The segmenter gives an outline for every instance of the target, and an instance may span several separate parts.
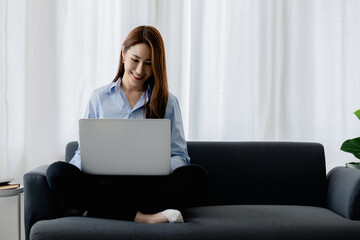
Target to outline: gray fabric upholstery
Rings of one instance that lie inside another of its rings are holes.
[[[360,171],[352,169],[336,168],[326,178],[324,150],[322,145],[316,143],[276,142],[188,142],[188,149],[192,164],[202,165],[208,172],[208,186],[209,198],[204,206],[188,209],[184,214],[185,224],[149,225],[123,221],[82,217],[62,217],[61,200],[50,191],[46,181],[46,165],[36,169],[24,175],[26,239],[38,240],[43,239],[206,239],[358,239],[360,235],[360,222],[348,219],[359,219],[359,201]],[[70,142],[66,148],[66,162],[72,158],[77,148],[77,142]]]
[[[236,204],[280,204],[325,206],[326,173],[325,164],[324,150],[322,145],[315,143],[277,142],[188,142],[188,151],[191,158],[191,163],[201,165],[208,171],[209,177],[209,205]]]
[[[68,162],[71,160],[75,153],[75,152],[78,148],[78,142],[76,141],[71,141],[73,142],[69,142],[66,146],[65,153],[65,161]]]
[[[360,220],[360,172],[358,169],[350,168],[338,167],[333,169],[328,173],[327,202],[328,208],[341,215],[347,218],[355,220]]]
[[[357,239],[360,234],[359,222],[348,220],[325,208],[304,206],[249,205],[229,205],[225,206],[215,206],[191,208],[184,214],[185,224],[139,224],[123,221],[78,217],[59,218],[54,220],[37,222],[31,232],[32,240],[67,240],[74,239],[81,240],[96,239],[119,240],[136,240],[140,239],[155,240],[212,239],[216,240],[223,239],[229,240],[246,239],[278,240],[301,239],[322,239],[326,240]]]
[[[46,178],[46,172],[47,166],[41,166],[29,172],[24,175],[24,198],[25,220],[25,233],[26,239],[30,239],[28,237],[30,232],[31,226],[35,223],[40,220],[52,219],[56,218],[60,216],[61,208],[61,200],[54,195],[49,188]]]

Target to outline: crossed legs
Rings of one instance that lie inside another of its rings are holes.
[[[88,211],[88,216],[126,220],[145,223],[162,223],[180,220],[178,211],[162,211],[165,209],[174,209],[183,210],[188,207],[199,204],[206,199],[206,172],[202,167],[194,165],[189,165],[178,168],[170,176],[102,176],[85,174],[76,167],[68,163],[62,162],[56,162],[49,166],[47,173],[48,184],[51,190],[55,192],[62,201],[63,199],[64,213],[72,209],[77,209],[79,212]]]

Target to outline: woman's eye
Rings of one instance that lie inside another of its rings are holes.
[[[151,66],[153,64],[150,62],[145,63],[146,65]]]
[[[136,59],[133,59],[132,57],[132,61],[136,62],[140,62]]]

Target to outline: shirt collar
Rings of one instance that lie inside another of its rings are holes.
[[[117,91],[116,87],[117,85],[121,86],[120,85],[121,80],[119,79],[115,82],[111,82],[113,83],[109,84],[108,89],[106,91],[107,94],[110,94],[113,90]]]
[[[115,83],[114,87],[116,92],[120,92],[121,86],[121,78],[119,78]]]

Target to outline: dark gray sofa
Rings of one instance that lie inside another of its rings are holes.
[[[106,240],[119,239],[168,239],[282,239],[286,240],[297,239],[360,239],[360,170],[341,167],[334,168],[326,176],[324,150],[322,145],[317,143],[281,142],[188,142],[188,149],[192,164],[201,164],[208,172],[208,198],[205,205],[190,208],[183,212],[185,223],[177,224],[142,224],[124,221],[84,217],[63,217],[59,201],[48,187],[45,174],[47,166],[40,167],[24,174],[25,220],[26,239],[36,240],[75,239],[81,240],[98,239]],[[77,142],[72,142],[67,145],[66,156],[68,162],[77,147]]]

